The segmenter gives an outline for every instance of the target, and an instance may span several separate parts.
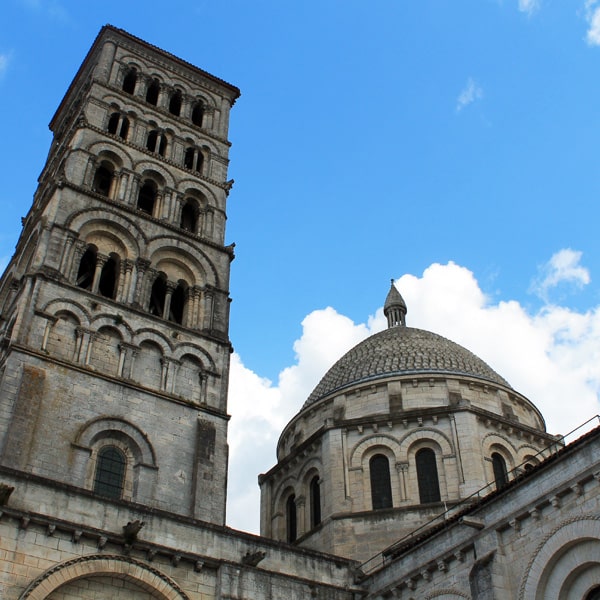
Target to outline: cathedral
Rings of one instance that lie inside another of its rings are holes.
[[[224,244],[228,194],[228,117],[240,93],[235,86],[115,27],[105,25],[99,33],[49,124],[54,138],[14,254],[0,280],[0,596],[3,600],[144,599],[175,600],[419,600],[599,600],[600,592],[600,429],[593,429],[573,441],[549,433],[537,406],[469,350],[432,332],[409,327],[409,309],[393,281],[384,303],[388,327],[356,345],[332,366],[279,436],[276,465],[259,477],[261,536],[227,528],[225,511],[228,467],[229,279],[234,247]]]

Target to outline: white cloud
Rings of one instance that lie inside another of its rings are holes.
[[[541,7],[541,0],[519,0],[518,5],[519,11],[523,12],[529,15],[531,15],[538,11]]]
[[[597,0],[586,0],[584,7],[585,11],[585,16],[588,26],[586,34],[586,41],[591,45],[600,45],[600,7]]]
[[[456,111],[459,112],[472,103],[483,98],[483,90],[481,87],[473,78],[469,77],[464,87],[461,91],[457,99]]]
[[[566,248],[561,250],[554,254],[548,262],[539,269],[539,274],[531,286],[531,290],[546,302],[548,301],[548,293],[551,289],[567,285],[580,289],[590,282],[589,270],[579,264],[583,253]]]
[[[404,275],[396,283],[408,305],[407,325],[436,332],[468,348],[488,363],[516,389],[535,403],[544,415],[550,432],[566,433],[599,412],[598,395],[600,388],[600,306],[586,313],[579,313],[567,307],[547,304],[537,313],[529,313],[519,302],[511,300],[494,303],[483,293],[472,272],[454,263],[430,265],[421,276]],[[258,531],[259,493],[256,476],[274,466],[277,440],[283,426],[298,410],[326,370],[346,351],[369,335],[386,327],[382,307],[364,323],[356,324],[331,308],[311,312],[303,321],[303,334],[294,345],[297,362],[281,371],[277,384],[260,377],[245,367],[240,357],[234,353],[232,357],[229,411],[232,415],[230,431],[231,460],[228,523],[236,528]],[[549,281],[574,281],[583,283],[590,275],[579,266],[580,253],[562,250],[550,259]],[[382,289],[382,303],[387,290]]]

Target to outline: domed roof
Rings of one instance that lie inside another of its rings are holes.
[[[349,351],[333,365],[321,380],[304,404],[304,409],[330,393],[347,387],[354,384],[394,375],[431,374],[443,374],[473,377],[504,386],[511,386],[482,360],[463,347],[437,334],[424,330],[402,326],[395,326],[375,334],[364,340]]]

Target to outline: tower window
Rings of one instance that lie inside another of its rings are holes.
[[[424,504],[429,503],[441,501],[436,456],[434,450],[427,448],[422,448],[417,452],[415,457],[417,474],[420,503]]]
[[[126,459],[124,453],[114,446],[105,446],[98,451],[97,464],[94,485],[94,492],[110,498],[120,499],[122,495],[125,475]]]
[[[201,173],[203,168],[204,157],[201,151],[198,148],[190,147],[186,149],[184,157],[184,164],[185,168]]]
[[[321,508],[320,485],[318,476],[315,476],[311,479],[309,492],[310,496],[310,508],[311,526],[314,527],[318,525],[321,521]]]
[[[388,458],[382,454],[376,454],[370,459],[369,464],[372,504],[374,510],[379,509],[392,507],[392,496],[389,463]]]
[[[503,457],[498,452],[494,452],[491,456],[495,483],[497,489],[499,489],[508,483],[508,475],[506,463]]]
[[[150,104],[157,106],[158,100],[160,89],[160,85],[157,79],[153,79],[147,89],[146,96],[146,101]]]
[[[76,285],[81,288],[91,290],[92,288],[97,259],[95,250],[89,246],[82,256],[77,274]]]
[[[154,282],[151,291],[149,306],[149,312],[154,315],[162,317],[164,313],[166,294],[167,288],[165,278],[159,275]]]
[[[293,543],[297,538],[297,512],[295,495],[293,494],[288,497],[286,504],[286,515],[287,535],[287,539],[288,543]]]
[[[118,263],[116,258],[111,256],[103,266],[100,277],[98,290],[101,295],[108,298],[114,299],[116,290],[118,267]]]
[[[153,130],[149,132],[146,146],[149,151],[157,153],[162,156],[164,156],[166,151],[167,143],[167,139],[164,133],[163,133],[158,130]]]
[[[154,206],[156,201],[157,193],[156,185],[151,181],[146,181],[141,187],[138,195],[137,208],[142,211],[152,216],[154,212]]]
[[[123,91],[129,94],[134,94],[135,88],[137,81],[137,71],[132,68],[127,73],[124,78],[122,88]]]
[[[169,112],[174,115],[179,116],[181,111],[182,101],[182,97],[180,92],[176,90],[171,96],[169,104]]]
[[[172,294],[170,303],[168,320],[182,325],[185,311],[187,286],[183,283],[179,283],[177,287]]]
[[[202,102],[198,102],[193,106],[192,117],[192,123],[200,128],[203,124],[203,120],[205,109],[204,111],[204,106]]]
[[[124,116],[119,113],[113,113],[110,117],[107,128],[108,132],[114,135],[117,135],[123,139],[126,139],[129,129],[129,122],[128,118]]]
[[[198,205],[194,200],[188,199],[182,208],[180,225],[181,229],[193,233],[197,233],[198,217]]]
[[[101,164],[96,170],[92,186],[93,191],[106,197],[109,197],[113,176],[113,171],[105,164]]]

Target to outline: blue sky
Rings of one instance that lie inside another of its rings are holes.
[[[273,466],[277,434],[333,361],[364,336],[382,327],[381,308],[392,277],[409,304],[408,324],[439,332],[474,350],[544,411],[551,431],[562,431],[599,412],[600,368],[600,237],[598,233],[600,186],[600,2],[585,0],[462,0],[458,1],[344,0],[214,0],[158,2],[87,2],[63,0],[4,0],[0,8],[0,118],[4,135],[0,151],[4,185],[0,189],[0,263],[5,264],[13,249],[52,138],[46,126],[100,27],[108,22],[163,48],[240,87],[243,93],[232,111],[230,176],[236,181],[229,199],[228,243],[237,243],[231,282],[231,336],[235,349],[231,399],[231,477],[229,523],[256,531],[257,497],[256,474]]]

